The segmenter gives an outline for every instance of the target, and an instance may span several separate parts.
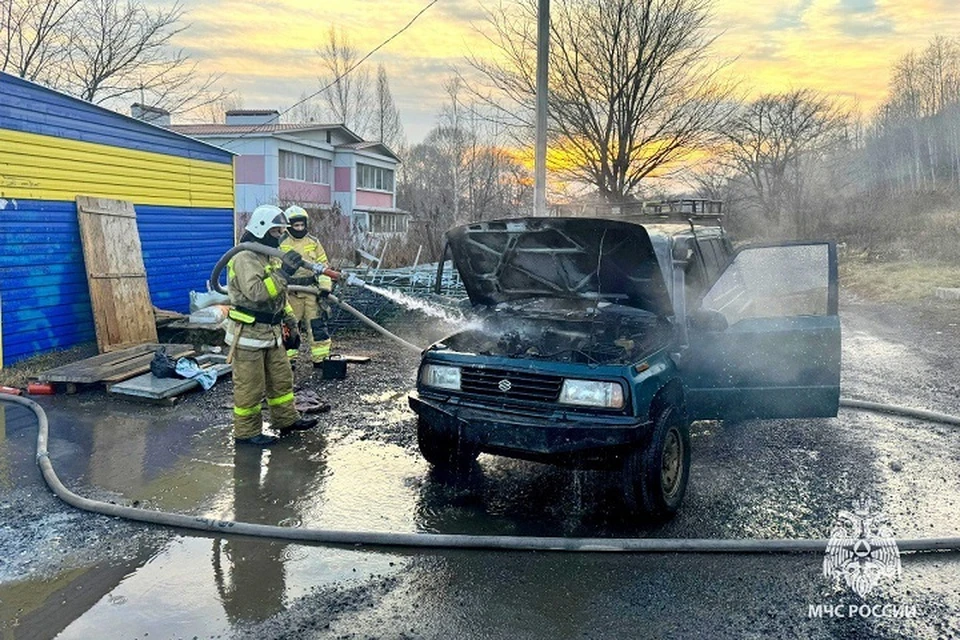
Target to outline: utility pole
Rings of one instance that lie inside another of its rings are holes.
[[[549,17],[550,0],[539,0],[536,94],[535,167],[534,200],[534,216],[543,216],[547,215],[546,198],[546,161],[547,139],[548,75],[548,63],[550,16]]]

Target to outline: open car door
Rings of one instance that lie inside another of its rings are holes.
[[[699,309],[689,313],[688,347],[680,365],[686,377],[688,409],[691,419],[830,417],[837,415],[839,398],[841,337],[838,306],[836,245],[829,243],[798,243],[786,245],[746,247],[737,252],[732,262],[702,299]]]

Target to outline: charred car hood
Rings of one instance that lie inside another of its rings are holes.
[[[447,239],[456,265],[473,305],[493,306],[506,302],[535,298],[570,298],[601,301],[635,307],[665,317],[673,313],[662,274],[647,231],[641,226],[621,221],[591,218],[545,218],[541,217],[491,221],[457,227],[447,232]]]

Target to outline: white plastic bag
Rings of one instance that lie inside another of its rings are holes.
[[[190,299],[190,309],[191,313],[201,310],[214,305],[228,305],[230,301],[228,296],[214,291],[209,290],[205,292],[192,291],[189,293]]]
[[[203,324],[219,324],[225,320],[229,311],[229,306],[225,305],[215,305],[197,310],[189,315],[188,320],[190,323]]]

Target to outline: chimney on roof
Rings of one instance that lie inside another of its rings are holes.
[[[279,112],[276,110],[227,110],[226,115],[226,125],[252,125],[275,124],[279,124]]]
[[[139,103],[135,103],[131,105],[131,117],[160,126],[170,126],[171,123],[170,112],[158,107],[144,105]]]

